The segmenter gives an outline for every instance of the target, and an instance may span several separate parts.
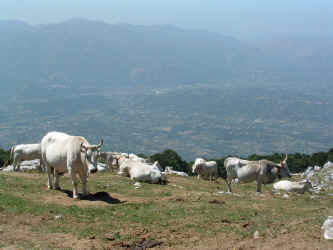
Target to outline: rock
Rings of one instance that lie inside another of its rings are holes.
[[[323,165],[323,169],[332,168],[333,168],[333,163],[329,161]]]
[[[140,182],[136,182],[133,184],[135,187],[135,189],[137,189],[141,188],[141,183]]]
[[[109,169],[107,165],[103,163],[97,163],[97,171],[100,172],[109,171]]]
[[[333,216],[328,216],[328,217],[324,222],[321,228],[322,229],[324,230],[324,238],[328,240],[333,240]]]
[[[314,166],[314,171],[320,171],[321,169],[322,168],[318,166]]]
[[[56,220],[62,219],[62,215],[57,215],[53,218]]]
[[[253,237],[255,239],[259,239],[260,238],[259,231],[255,231]]]
[[[109,234],[105,234],[104,237],[106,239],[110,241],[114,241],[115,239],[114,235],[111,233],[107,233]]]

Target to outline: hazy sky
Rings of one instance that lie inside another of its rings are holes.
[[[125,23],[149,25],[156,24],[170,24],[185,28],[192,28],[209,30],[245,39],[266,36],[290,34],[296,33],[325,35],[327,32],[332,34],[333,14],[333,0],[207,0],[0,0],[0,20],[9,19],[17,19],[25,21],[31,24],[58,22],[75,17],[101,20],[112,23],[125,22]]]

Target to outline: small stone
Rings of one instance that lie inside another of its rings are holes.
[[[259,239],[260,238],[259,231],[255,231],[253,237],[255,239]]]
[[[57,215],[53,218],[56,220],[62,219],[62,215]]]

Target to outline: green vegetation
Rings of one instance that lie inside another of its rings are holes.
[[[191,168],[190,170],[188,163],[185,162],[187,161],[182,160],[180,156],[174,151],[170,149],[167,149],[161,153],[155,154],[151,156],[150,155],[151,162],[158,161],[162,168],[164,169],[166,168],[164,167],[171,166],[175,169],[173,170],[181,171],[189,173],[191,172]]]
[[[322,166],[328,161],[333,162],[333,148],[326,152],[319,152],[311,154],[302,154],[300,153],[288,154],[288,166],[291,172],[297,173],[302,172],[309,166]],[[141,157],[148,158],[153,162],[158,161],[163,169],[167,166],[171,166],[174,167],[174,170],[181,171],[185,172],[191,175],[192,173],[191,166],[193,165],[193,161],[187,162],[180,157],[175,151],[170,149],[166,149],[161,153],[154,154],[149,157],[144,154],[139,154]],[[243,157],[243,159],[254,160],[267,159],[275,162],[279,162],[284,159],[285,155],[276,153],[269,155],[261,155],[253,154],[247,157]],[[224,166],[224,161],[226,157],[222,157],[224,158],[208,159],[206,160],[215,160],[218,165],[219,176],[225,178],[226,176],[226,172]],[[9,161],[10,154],[10,150],[7,151],[0,149],[0,167]]]
[[[9,163],[10,155],[10,150],[6,151],[2,149],[0,149],[0,167],[4,165],[7,165],[8,161]]]
[[[255,195],[255,184],[235,185],[234,191],[241,196],[217,194],[220,190],[227,190],[224,181],[220,183],[198,180],[193,177],[185,177],[169,176],[169,185],[161,185],[143,184],[140,189],[135,189],[130,179],[107,173],[98,173],[89,177],[89,192],[96,195],[94,199],[85,199],[74,201],[68,194],[72,188],[70,177],[66,175],[61,178],[61,186],[63,191],[49,190],[45,188],[47,174],[33,173],[1,173],[0,178],[0,202],[2,239],[0,247],[5,247],[10,245],[25,246],[32,248],[79,248],[76,244],[80,239],[88,244],[92,242],[100,248],[105,247],[117,248],[117,244],[124,243],[131,244],[143,238],[163,241],[163,246],[175,249],[179,247],[189,248],[203,244],[202,241],[216,238],[233,242],[251,239],[257,229],[263,238],[276,238],[286,233],[299,237],[295,232],[300,232],[304,234],[304,238],[319,244],[320,227],[327,215],[333,212],[333,205],[332,200],[325,192],[318,195],[316,199],[311,199],[309,194],[301,195],[290,195],[290,199],[285,199],[268,191],[272,185],[266,185],[264,189],[264,196]],[[24,231],[29,236],[28,240],[17,237],[18,229],[21,235]],[[66,241],[61,237],[50,237],[54,234],[66,235]],[[41,235],[45,236],[48,240],[43,239]],[[65,245],[67,240],[69,245]]]

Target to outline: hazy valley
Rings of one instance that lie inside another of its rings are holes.
[[[212,158],[229,154],[246,155],[254,153],[289,152],[317,152],[332,147],[330,140],[333,134],[332,119],[332,78],[329,66],[330,46],[311,47],[321,60],[317,60],[289,47],[283,51],[294,51],[296,56],[273,52],[274,48],[266,45],[258,49],[238,40],[203,31],[189,31],[167,26],[151,26],[112,25],[75,19],[64,23],[39,26],[33,26],[12,22],[0,22],[0,29],[5,36],[0,37],[1,66],[0,73],[0,148],[9,148],[12,144],[36,142],[48,131],[55,130],[86,136],[90,142],[96,142],[103,136],[106,150],[152,154],[171,147],[186,159],[202,156]],[[328,53],[316,53],[322,49]]]

